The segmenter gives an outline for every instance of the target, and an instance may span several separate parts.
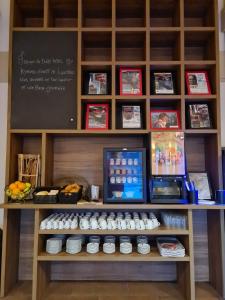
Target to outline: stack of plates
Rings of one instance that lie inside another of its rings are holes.
[[[51,238],[47,240],[46,245],[46,252],[50,254],[57,254],[61,252],[62,250],[63,241],[62,238]]]
[[[181,243],[175,238],[171,237],[166,237],[164,238],[157,238],[157,245],[161,256],[170,257],[184,257],[185,255],[185,249]]]
[[[66,252],[70,254],[76,254],[80,252],[81,252],[82,246],[82,237],[78,236],[74,236],[69,238],[68,237],[66,244]]]

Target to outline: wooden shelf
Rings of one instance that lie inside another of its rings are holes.
[[[181,27],[150,27],[150,32],[179,32],[181,31]]]
[[[112,99],[112,95],[82,95],[81,98],[81,100],[96,100],[100,101],[103,100],[101,101]]]
[[[115,64],[117,66],[134,66],[132,67],[139,66],[143,66],[147,65],[147,61],[141,61],[135,60],[137,61],[133,60],[135,61],[116,61]]]
[[[150,96],[149,98],[153,100],[162,100],[160,99],[167,100],[181,100],[181,95],[150,95]]]
[[[78,205],[74,204],[33,204],[32,202],[26,204],[14,203],[16,204],[10,203],[5,203],[0,205],[0,208],[9,209],[62,209],[85,210],[116,210],[142,210],[146,210],[157,209],[162,210],[166,209],[173,210],[225,210],[225,205],[220,204],[210,205],[206,205],[198,204],[200,205],[188,204],[141,204],[143,205],[137,204],[81,204]]]
[[[150,60],[150,65],[157,66],[166,66],[164,67],[171,66],[177,66],[181,65],[181,61],[179,60],[168,60],[162,59],[161,61],[157,60]]]
[[[68,234],[77,235],[81,234],[86,235],[151,235],[149,236],[156,235],[189,235],[189,230],[168,228],[161,226],[156,229],[148,230],[82,230],[78,229],[74,230],[39,230],[39,234],[41,235],[58,234]]]
[[[142,96],[137,96],[133,95],[129,96],[124,96],[116,95],[116,99],[121,100],[130,100],[128,101],[137,100],[144,100],[148,98],[148,97],[144,95]]]
[[[216,65],[216,61],[214,60],[187,60],[183,62],[185,63],[183,64],[188,65],[192,65],[201,66],[203,68],[207,68],[207,66],[214,65]]]
[[[87,252],[83,251],[77,254],[73,255],[63,252],[56,255],[51,255],[45,252],[40,253],[38,256],[38,261],[93,261],[97,261],[120,262],[127,262],[125,261],[134,262],[151,262],[149,261],[156,262],[188,262],[190,261],[190,257],[188,256],[176,258],[164,257],[160,256],[157,250],[156,249],[152,249],[150,254],[144,255],[139,254],[134,252],[130,254],[119,254],[121,253],[117,252],[114,254],[106,254],[102,252],[100,252],[96,254],[88,254]]]
[[[70,298],[90,298],[90,294],[93,294],[93,289],[97,299],[118,298],[124,299],[129,298],[140,299],[140,297],[144,299],[149,297],[149,293],[154,292],[154,296],[163,299],[165,297],[172,300],[179,299],[183,299],[183,296],[179,287],[178,283],[172,282],[136,282],[132,281],[128,282],[117,282],[109,281],[111,282],[101,281],[96,282],[84,281],[51,281],[49,284],[45,294],[45,299],[48,300],[56,298],[63,294],[63,298],[67,300]],[[219,300],[220,296],[212,286],[207,282],[196,282],[195,286],[196,288],[196,296],[195,300]],[[32,296],[32,282],[27,280],[25,281],[19,281],[13,289],[12,294],[15,299],[21,299],[21,295],[25,295],[30,300]],[[12,297],[10,292],[10,297]]]
[[[213,134],[217,134],[218,132],[218,130],[216,129],[186,129],[185,132],[187,134],[203,135]]]
[[[190,100],[204,100],[211,99],[215,99],[219,96],[215,95],[185,95],[185,99]]]
[[[145,27],[116,27],[115,30],[117,32],[144,32],[148,29]]]
[[[149,130],[136,130],[130,129],[118,130],[120,129],[112,130],[84,130],[86,129],[81,130],[77,130],[73,129],[69,130],[48,130],[42,129],[44,130],[35,129],[37,130],[27,129],[11,129],[10,132],[15,134],[26,135],[35,135],[44,133],[54,135],[62,135],[68,136],[66,135],[76,136],[97,135],[105,135],[112,134],[110,135],[123,134],[132,134],[130,135],[137,134],[147,134]]]
[[[212,32],[216,30],[216,27],[204,27],[198,26],[200,27],[196,26],[198,27],[184,27],[184,31],[189,31],[202,32],[200,31],[204,32],[202,31],[208,32]]]
[[[114,63],[111,61],[103,61],[97,60],[99,61],[95,60],[97,61],[81,61],[81,66],[102,66],[111,65]]]
[[[82,27],[81,30],[83,32],[94,32],[92,33],[99,32],[112,32],[112,28],[110,27]]]

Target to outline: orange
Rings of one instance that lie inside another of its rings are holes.
[[[11,190],[13,190],[18,187],[17,186],[15,183],[11,183],[9,186],[10,191]]]
[[[12,194],[14,195],[18,195],[20,192],[21,191],[17,188],[16,188],[12,190]]]
[[[26,187],[26,186],[23,182],[19,182],[17,185],[18,189],[21,191],[23,191]]]
[[[15,184],[17,185],[22,182],[18,181],[15,181]]]

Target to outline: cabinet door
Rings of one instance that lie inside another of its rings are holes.
[[[73,32],[14,32],[13,43],[13,61],[12,84],[11,121],[11,128],[16,129],[59,129],[76,128],[76,123],[77,89],[76,84],[77,80],[76,76],[77,60],[77,34]]]

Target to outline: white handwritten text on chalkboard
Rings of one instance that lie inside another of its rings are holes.
[[[19,76],[20,87],[21,91],[25,91],[42,92],[48,94],[54,92],[65,92],[67,88],[67,84],[73,82],[75,73],[74,66],[74,60],[71,58],[64,58],[64,59],[56,57],[49,58],[31,57],[26,57],[26,53],[22,50],[18,58],[19,72],[20,78]]]

